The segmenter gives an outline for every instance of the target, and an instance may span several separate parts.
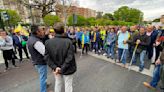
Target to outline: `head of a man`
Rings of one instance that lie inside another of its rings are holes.
[[[127,27],[126,26],[122,26],[121,29],[121,30],[124,34],[127,30]]]
[[[131,26],[130,29],[131,32],[133,32],[137,29],[136,28],[135,26]]]
[[[64,34],[64,24],[59,22],[55,24],[54,25],[54,30],[56,34]]]
[[[147,32],[152,32],[154,28],[152,27],[154,26],[148,26],[147,28]]]
[[[32,34],[40,38],[44,38],[45,36],[45,30],[41,27],[37,25],[33,25],[32,27],[31,25],[31,30]]]
[[[0,36],[3,37],[7,36],[6,30],[5,32],[3,29],[0,29]]]
[[[147,30],[143,27],[141,27],[139,31],[140,35],[144,35],[146,31]]]

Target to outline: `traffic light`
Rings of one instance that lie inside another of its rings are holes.
[[[2,11],[1,13],[1,17],[3,21],[8,21],[9,20],[9,16],[6,11]]]

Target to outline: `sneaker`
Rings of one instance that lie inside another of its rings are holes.
[[[148,88],[153,89],[157,89],[153,87],[149,84],[150,83],[145,82],[143,82],[143,85]]]
[[[104,53],[103,56],[106,56],[108,54]]]
[[[95,52],[95,50],[92,50],[92,52]]]
[[[51,85],[51,83],[46,83],[46,87],[49,88]]]
[[[15,68],[20,68],[18,66],[14,65],[12,66]]]
[[[139,72],[142,72],[144,70],[141,68],[139,68]]]
[[[5,68],[4,72],[7,72],[9,69],[10,68]]]

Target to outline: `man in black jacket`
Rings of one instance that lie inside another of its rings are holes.
[[[136,51],[136,55],[133,57],[132,56],[133,60],[133,64],[134,62],[135,64],[137,59],[136,59],[139,55],[140,57],[140,63],[139,70],[140,72],[143,71],[144,67],[144,60],[146,53],[147,46],[150,44],[150,38],[146,35],[146,31],[145,28],[141,27],[138,35],[134,36],[134,37],[133,41],[136,46],[138,43],[138,47]]]
[[[45,44],[46,49],[45,56],[45,60],[46,60],[48,65],[52,68],[56,81],[55,85],[55,89],[54,92],[61,92],[62,86],[62,81],[64,78],[65,88],[65,92],[73,92],[72,84],[73,80],[73,75],[76,71],[76,65],[74,53],[73,44],[70,39],[64,36],[64,25],[62,23],[58,23],[54,25],[55,34],[56,32],[55,38],[47,40]]]

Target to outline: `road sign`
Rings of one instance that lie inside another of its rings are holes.
[[[3,21],[8,21],[9,20],[9,16],[6,11],[2,11],[4,12],[1,12],[1,17]]]

